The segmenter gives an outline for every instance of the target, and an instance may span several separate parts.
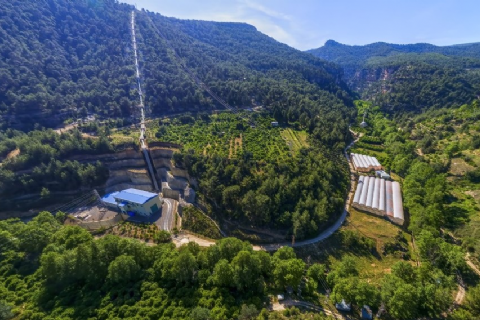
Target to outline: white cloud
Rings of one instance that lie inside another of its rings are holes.
[[[262,4],[257,0],[233,0],[228,2],[228,5],[224,3],[215,6],[207,5],[203,8],[195,3],[188,8],[184,6],[180,11],[179,6],[175,6],[166,2],[163,7],[158,3],[148,0],[121,0],[129,3],[133,3],[139,1],[139,8],[144,7],[168,16],[172,16],[184,19],[191,19],[224,22],[244,22],[253,25],[261,32],[279,41],[298,48],[298,43],[294,34],[297,33],[296,26],[294,19],[288,15],[270,8]]]
[[[297,41],[293,35],[286,31],[284,27],[280,25],[280,21],[274,21],[277,20],[286,20],[290,18],[285,15],[269,10],[261,5],[257,5],[250,0],[238,1],[234,7],[230,6],[230,10],[226,11],[208,12],[198,12],[190,16],[189,18],[194,19],[224,22],[242,22],[250,24],[256,27],[261,32],[279,41],[294,47],[297,47]],[[281,16],[281,19],[277,19],[276,16]],[[257,12],[252,13],[252,9]]]
[[[283,13],[274,10],[266,7],[254,1],[250,0],[243,0],[242,2],[249,8],[260,12],[266,15],[274,18],[281,19],[287,21],[292,21],[292,17]]]

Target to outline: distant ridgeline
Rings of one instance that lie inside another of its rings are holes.
[[[345,75],[344,79],[352,89],[358,92],[365,99],[373,99],[387,111],[418,111],[432,107],[444,107],[457,106],[470,102],[480,94],[480,43],[446,46],[442,47],[424,43],[404,45],[392,44],[379,42],[363,46],[352,46],[341,44],[329,39],[323,47],[307,51],[316,56],[337,63],[344,68]]]
[[[197,86],[179,65],[184,64],[214,92],[235,107],[251,107],[252,103],[269,106],[279,120],[302,121],[313,131],[315,127],[325,127],[326,132],[340,131],[347,132],[346,125],[354,112],[348,88],[341,80],[343,71],[336,65],[291,48],[259,32],[252,26],[240,23],[222,23],[174,19],[146,12],[139,12],[136,19],[141,79],[144,88],[147,111],[155,115],[192,111],[210,110],[220,108],[212,98]],[[28,130],[36,123],[49,127],[60,124],[67,119],[85,118],[89,114],[95,114],[101,118],[127,118],[136,114],[137,93],[129,29],[131,6],[112,0],[94,1],[50,1],[45,3],[38,1],[0,0],[0,89],[0,121],[3,125]],[[178,55],[178,59],[162,37],[157,34],[149,20],[147,14]]]

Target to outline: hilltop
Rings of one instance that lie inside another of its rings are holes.
[[[435,108],[457,106],[471,102],[479,93],[480,47],[480,43],[465,44],[448,46],[437,46],[424,43],[403,45],[380,42],[362,46],[351,46],[328,40],[323,47],[307,51],[316,56],[337,63],[344,68],[344,79],[352,90],[359,92],[364,99],[374,99],[380,106],[389,111],[418,111],[433,107]]]

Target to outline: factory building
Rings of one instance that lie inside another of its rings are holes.
[[[383,169],[376,157],[373,157],[365,155],[359,154],[351,153],[350,157],[355,169],[359,172],[369,172],[373,170],[381,170]]]
[[[131,188],[119,192],[115,192],[105,195],[102,199],[103,203],[109,208],[119,210],[123,214],[131,216],[139,215],[144,216],[149,216],[159,211],[163,202],[157,193],[146,192],[146,191]]]
[[[380,178],[365,176],[360,176],[354,196],[353,201],[353,207],[367,212],[382,216],[384,216],[396,224],[403,225],[404,221],[404,215],[401,191],[400,184],[395,181],[387,181]]]

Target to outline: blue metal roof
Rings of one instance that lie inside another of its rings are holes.
[[[121,201],[126,201],[138,204],[143,204],[147,202],[153,198],[158,196],[158,194],[136,189],[131,188],[122,191],[115,195],[115,199],[117,199]]]
[[[102,201],[110,204],[117,205],[117,203],[115,199],[115,196],[120,192],[116,191],[118,192],[112,192],[114,193],[106,194],[103,198],[102,196]]]

